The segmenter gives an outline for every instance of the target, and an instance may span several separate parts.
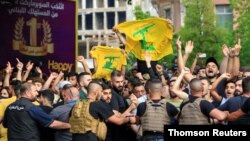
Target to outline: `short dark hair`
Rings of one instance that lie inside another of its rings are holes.
[[[20,90],[20,94],[21,96],[25,94],[27,91],[31,91],[31,86],[35,84],[29,83],[25,83],[21,85]]]
[[[141,82],[139,78],[133,78],[135,79],[130,79],[129,82],[131,83],[132,87],[133,87],[139,83],[141,83]]]
[[[80,72],[82,73],[78,74],[77,79],[78,84],[82,78],[83,77],[86,75],[92,75],[90,73],[86,72]]]
[[[21,85],[23,83],[19,80],[12,80],[10,83],[10,85],[14,86],[17,85]]]
[[[201,77],[200,80],[205,80],[209,83],[207,84],[211,84],[211,80],[207,77]]]
[[[247,77],[242,80],[242,85],[243,93],[250,93],[250,76]]]
[[[115,70],[113,71],[112,71],[111,75],[111,79],[113,79],[115,77],[120,77],[124,75],[120,72],[122,71]]]
[[[38,77],[33,77],[32,79],[31,77],[32,83],[41,83],[43,85],[45,82],[42,78]]]
[[[102,85],[103,90],[110,89],[112,88],[108,85],[104,83]]]
[[[78,74],[77,72],[69,72],[67,76],[68,77],[76,76],[77,78]]]
[[[132,67],[131,72],[136,71],[138,72],[138,69],[137,68],[133,68]]]
[[[230,81],[226,81],[225,86],[230,83],[233,83],[235,86],[235,81],[233,80],[228,80]]]
[[[42,96],[47,99],[50,103],[51,105],[53,103],[54,99],[54,93],[51,91],[53,90],[47,89],[37,92],[39,93],[39,97]]]

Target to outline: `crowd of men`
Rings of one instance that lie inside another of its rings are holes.
[[[42,68],[34,67],[33,62],[28,62],[24,71],[24,65],[19,59],[13,72],[13,65],[8,62],[2,75],[0,107],[1,137],[1,141],[73,141],[96,141],[100,140],[111,141],[163,141],[164,125],[206,125],[221,124],[227,126],[235,124],[245,125],[250,124],[250,115],[249,111],[250,103],[250,70],[240,70],[240,60],[239,56],[241,47],[240,41],[236,44],[234,48],[229,48],[224,44],[222,48],[222,53],[224,57],[220,65],[215,58],[209,57],[203,67],[197,67],[196,63],[200,56],[197,55],[190,69],[186,67],[186,62],[194,47],[193,43],[189,41],[186,43],[184,56],[182,54],[182,44],[179,38],[176,43],[177,47],[177,57],[175,61],[174,67],[167,67],[163,64],[159,64],[153,65],[149,54],[145,53],[145,62],[146,66],[143,74],[135,68],[130,70],[130,75],[121,71],[115,70],[111,73],[111,80],[107,81],[102,79],[92,78],[92,73],[87,66],[83,56],[78,56],[77,59],[84,67],[84,72],[79,73],[71,72],[66,74],[62,72],[52,72],[47,78],[42,74]],[[119,31],[114,30],[119,37]]]

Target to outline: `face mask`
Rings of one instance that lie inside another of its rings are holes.
[[[169,73],[167,74],[169,78],[171,78],[173,74]]]

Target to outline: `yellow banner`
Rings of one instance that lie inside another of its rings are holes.
[[[125,22],[120,24],[115,27],[116,28],[121,32],[123,32],[127,37],[127,42],[125,50],[134,54],[136,58],[141,60],[145,60],[145,51],[149,52],[153,61],[156,61],[160,59],[169,54],[173,54],[172,44],[173,26],[168,23],[167,23],[166,19],[158,18],[151,18],[149,19],[141,20]]]
[[[105,78],[106,80],[110,80],[111,76],[111,72],[115,70],[121,70],[122,65],[127,65],[127,62],[126,57],[122,52],[120,48],[113,48],[106,46],[97,46],[96,49],[95,49],[90,52],[91,56],[91,57],[96,59],[97,67],[97,69],[94,75],[93,74],[93,78]]]

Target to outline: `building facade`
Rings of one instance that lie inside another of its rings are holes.
[[[78,54],[84,55],[87,58],[89,58],[88,52],[93,45],[101,44],[104,43],[110,45],[111,45],[118,42],[116,38],[115,39],[114,34],[112,31],[113,26],[124,21],[126,21],[126,3],[128,3],[124,0],[78,0],[78,35],[79,47]]]
[[[184,8],[182,0],[156,0],[159,6],[159,13],[160,17],[162,17],[170,19],[174,22],[175,27],[175,31],[177,31],[178,32],[183,25],[184,27],[185,8]],[[233,26],[233,20],[234,14],[230,6],[230,4],[229,0],[212,0],[215,6],[216,20],[216,24],[219,26],[226,28],[232,28]]]

